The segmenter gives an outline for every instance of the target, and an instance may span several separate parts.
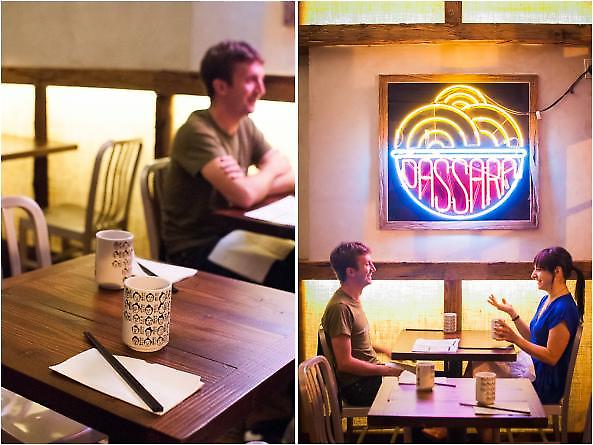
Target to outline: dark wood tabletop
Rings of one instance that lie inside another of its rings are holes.
[[[77,145],[70,143],[49,140],[42,143],[37,141],[32,137],[25,137],[2,134],[1,139],[2,147],[0,156],[2,161],[6,160],[45,156],[49,154],[77,149]]]
[[[121,339],[122,291],[99,290],[94,280],[94,255],[84,257],[4,280],[2,284],[2,385],[22,395],[109,435],[110,442],[206,442],[215,440],[241,421],[257,402],[273,396],[275,390],[294,378],[295,338],[294,312],[295,300],[294,294],[202,272],[176,284],[179,290],[173,297],[170,342],[164,349],[153,353],[136,352],[126,347]],[[205,386],[161,417],[94,390],[50,370],[48,366],[59,363],[89,348],[82,333],[88,329],[114,354],[131,356],[200,375]]]
[[[526,427],[546,427],[547,419],[543,407],[530,381],[523,378],[497,378],[495,403],[514,402],[528,402],[530,415],[503,413],[492,415],[475,415],[473,407],[459,405],[460,401],[475,403],[475,378],[448,378],[446,382],[456,385],[455,387],[443,386],[434,386],[431,392],[417,392],[415,385],[399,385],[397,378],[384,378],[383,383],[370,409],[368,416],[369,426],[378,427],[409,426],[413,427],[442,426],[453,428],[482,427]]]
[[[217,223],[234,230],[238,229],[289,239],[295,239],[295,225],[283,225],[248,217],[245,213],[262,207],[272,203],[288,195],[275,195],[267,198],[263,201],[252,208],[248,209],[232,208],[217,210],[213,212],[213,218]]]
[[[515,361],[517,356],[517,350],[507,342],[493,340],[489,331],[478,330],[474,331],[463,331],[450,334],[446,334],[441,331],[419,330],[403,330],[398,336],[392,350],[391,358],[395,360],[441,360],[445,362],[445,373],[452,377],[461,377],[461,361]],[[460,338],[459,349],[453,352],[416,352],[412,351],[414,343],[418,338],[434,340]]]
[[[30,158],[34,158],[33,175],[33,180],[34,196],[36,201],[42,208],[46,208],[49,204],[48,177],[48,162],[47,155],[66,151],[75,150],[79,147],[75,144],[49,140],[41,142],[32,137],[25,137],[2,134],[1,139],[1,152],[0,157],[2,161],[17,159]]]

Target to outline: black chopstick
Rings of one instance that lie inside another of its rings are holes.
[[[163,407],[144,387],[108,350],[88,331],[84,331],[85,336],[92,346],[96,348],[105,359],[111,366],[115,370],[146,404],[150,407],[153,412],[163,412]]]
[[[407,328],[404,330],[409,331],[417,331],[422,332],[420,331],[438,332],[443,332],[443,329],[433,329],[415,328]]]
[[[459,401],[460,405],[467,406],[477,407],[490,409],[504,411],[518,413],[528,415],[532,414],[531,413],[526,411],[508,408],[499,407],[491,406],[484,406],[482,405],[465,402],[460,402]]]
[[[452,387],[456,387],[456,385],[451,383],[435,382],[434,381],[434,385]],[[401,382],[398,384],[403,385],[416,385],[416,383],[406,382]]]
[[[146,267],[136,260],[136,262],[143,272],[150,276],[158,277],[158,275]],[[174,284],[172,282],[172,293],[176,293],[178,291]]]

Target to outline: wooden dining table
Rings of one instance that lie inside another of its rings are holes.
[[[273,398],[278,388],[284,387],[294,379],[295,339],[295,294],[202,272],[177,283],[178,292],[173,295],[169,344],[158,352],[144,353],[131,350],[122,341],[122,292],[99,289],[94,279],[94,255],[89,255],[2,281],[2,386],[107,434],[111,442],[212,442],[235,426],[241,426],[246,415],[262,402]],[[89,331],[114,354],[138,358],[200,375],[205,386],[162,416],[154,414],[92,389],[47,368],[90,348],[82,331]]]
[[[513,345],[505,342],[492,339],[490,331],[482,330],[464,330],[454,333],[445,333],[441,330],[406,329],[399,333],[392,348],[391,359],[396,360],[432,360],[444,362],[444,375],[451,377],[462,377],[462,361],[516,361],[517,352]],[[413,351],[414,344],[417,339],[438,340],[460,338],[458,351]]]
[[[484,428],[539,428],[547,426],[547,418],[543,407],[530,381],[523,378],[496,378],[495,406],[513,406],[506,403],[526,403],[529,408],[529,414],[521,414],[498,411],[495,415],[485,415],[475,414],[474,407],[461,405],[460,402],[476,403],[475,396],[475,378],[447,378],[446,383],[456,386],[434,386],[432,391],[417,391],[416,385],[401,385],[396,377],[385,378],[368,413],[368,427],[392,427],[396,426],[411,427],[448,427],[450,433],[464,431],[467,427]]]
[[[32,137],[26,137],[2,134],[1,139],[1,149],[0,156],[2,161],[29,158],[34,158],[33,183],[34,193],[35,199],[42,208],[48,207],[48,173],[47,156],[51,154],[78,149],[77,145],[70,143],[51,140],[39,141]]]
[[[271,222],[246,216],[247,212],[269,205],[287,195],[273,195],[249,209],[241,209],[236,207],[232,207],[224,209],[220,209],[213,212],[213,221],[230,229],[236,230],[238,229],[288,239],[295,239],[295,226],[288,224],[278,224]]]

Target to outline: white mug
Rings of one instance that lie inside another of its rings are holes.
[[[492,319],[491,322],[491,335],[492,339],[498,339],[500,338],[496,335],[495,330],[497,327],[500,320],[501,322],[501,319]]]
[[[123,342],[132,349],[142,352],[153,352],[159,350],[169,343],[171,303],[171,293],[172,285],[170,281],[161,277],[145,276],[135,276],[125,279],[124,290],[122,336]]]
[[[419,391],[431,391],[434,385],[435,371],[435,364],[430,361],[418,361],[416,365],[416,389]]]
[[[443,332],[446,333],[455,333],[457,330],[457,313],[444,313],[443,322]]]
[[[476,398],[477,402],[481,405],[490,405],[494,404],[495,400],[496,374],[492,372],[478,372],[475,377],[476,381]]]
[[[134,237],[132,233],[121,230],[104,230],[97,232],[96,237],[95,272],[96,281],[100,287],[111,289],[122,289],[124,280],[131,275],[133,259],[134,258],[133,241]]]

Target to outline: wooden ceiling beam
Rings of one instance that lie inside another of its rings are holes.
[[[299,25],[299,47],[306,47],[349,45],[366,46],[402,44],[465,42],[481,42],[539,44],[557,44],[581,46],[591,46],[591,25],[520,24],[394,24],[383,25],[377,24],[338,25]],[[461,13],[461,6],[450,5],[451,12],[448,16],[450,20],[456,20],[457,13]]]
[[[196,95],[207,95],[207,92],[201,81],[199,73],[194,72],[146,70],[104,69],[79,69],[63,68],[27,67],[3,67],[1,71],[2,83],[34,84],[87,87],[116,88],[143,90],[151,90],[163,95],[183,94]],[[295,102],[294,81],[294,76],[283,76],[267,75],[265,79],[267,93],[262,99],[269,100],[291,102]]]

